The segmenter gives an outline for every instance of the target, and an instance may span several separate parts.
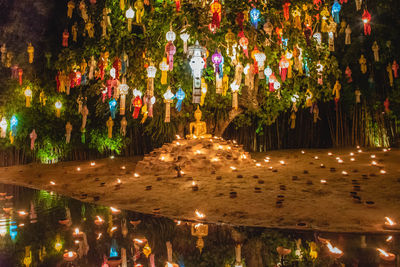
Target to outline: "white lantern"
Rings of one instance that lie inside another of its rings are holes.
[[[172,27],[170,27],[170,32],[169,30],[166,34],[166,40],[169,42],[174,42],[176,38],[176,34],[175,33],[172,29]]]
[[[125,15],[128,20],[128,31],[131,32],[132,19],[134,18],[135,13],[133,9],[131,8],[133,7],[129,7],[129,9],[127,10]]]
[[[6,137],[6,133],[8,125],[7,120],[3,117],[0,123],[1,132],[0,135],[1,138],[5,138]]]
[[[164,96],[165,110],[165,118],[164,122],[170,122],[170,106],[173,101],[174,95],[171,91],[169,87],[165,93],[164,92],[163,98]]]
[[[119,85],[120,99],[120,115],[125,115],[126,97],[129,91],[129,86],[126,84],[121,84]]]
[[[116,72],[115,68],[111,68],[110,71],[110,75],[114,80],[116,76]]]
[[[154,80],[157,70],[158,69],[151,64],[147,69],[148,85],[148,96],[152,97],[154,94]]]
[[[322,37],[321,33],[317,32],[313,35],[314,40],[319,44],[317,45],[321,45],[322,41]]]
[[[184,44],[184,52],[186,55],[187,51],[187,44],[188,40],[190,37],[190,35],[188,33],[184,32],[180,34],[180,37]]]
[[[188,52],[189,56],[191,56],[190,62],[190,66],[192,71],[193,81],[193,98],[192,102],[196,104],[200,104],[201,100],[201,80],[202,72],[205,63],[204,58],[206,55],[206,50],[204,47],[200,46],[198,41],[196,41],[195,45],[189,47],[189,51]]]
[[[240,86],[234,82],[230,85],[232,92],[232,108],[236,110],[238,109],[238,94],[239,88]]]
[[[260,79],[264,79],[264,74],[262,70],[264,69],[264,65],[266,58],[266,57],[265,53],[260,51],[254,54],[254,57],[257,62],[258,67],[259,71],[259,77]]]

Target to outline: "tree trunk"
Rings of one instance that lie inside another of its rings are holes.
[[[225,130],[234,119],[244,111],[240,108],[236,110],[234,109],[232,109],[229,113],[228,118],[227,118],[224,120],[218,121],[215,128],[214,135],[219,137],[222,136],[225,131]]]

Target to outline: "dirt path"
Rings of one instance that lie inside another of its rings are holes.
[[[147,213],[152,213],[158,209],[160,215],[183,220],[191,220],[196,219],[194,212],[197,209],[206,214],[205,221],[238,225],[304,229],[343,232],[382,232],[385,215],[400,222],[400,150],[385,151],[379,150],[364,151],[359,154],[356,149],[336,150],[305,150],[304,154],[299,150],[273,151],[269,153],[260,153],[251,155],[256,162],[247,157],[245,162],[234,157],[228,160],[221,160],[218,164],[210,163],[210,152],[193,152],[191,143],[186,161],[191,161],[195,165],[182,164],[183,177],[177,178],[177,171],[159,164],[161,153],[173,153],[164,147],[141,161],[141,157],[96,160],[93,167],[90,162],[69,162],[52,165],[44,165],[34,164],[4,168],[0,168],[0,183],[13,184],[52,191],[84,201]],[[356,203],[357,198],[351,197],[351,191],[361,198],[361,203]],[[232,147],[233,152],[244,153],[238,148]],[[232,162],[238,163],[236,171],[232,169]],[[198,191],[193,191],[193,180],[198,187]],[[374,205],[368,206],[365,201],[373,201]],[[336,157],[340,157],[343,163],[339,163]],[[270,162],[263,161],[267,155]],[[370,165],[373,160],[378,166]],[[122,182],[119,186],[117,178]]]

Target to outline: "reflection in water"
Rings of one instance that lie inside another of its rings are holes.
[[[0,185],[0,266],[106,266],[190,267],[209,266],[234,267],[289,266],[340,266],[344,264],[348,266],[396,266],[398,246],[396,248],[397,233],[393,232],[389,235],[362,235],[318,233],[307,231],[289,231],[207,224],[202,221],[204,214],[196,210],[199,221],[193,222],[175,221],[161,217],[120,210],[116,207],[105,207],[81,202],[77,200],[66,198],[53,193],[6,185]]]

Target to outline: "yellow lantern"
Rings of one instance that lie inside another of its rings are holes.
[[[31,251],[30,246],[26,246],[25,249],[25,256],[23,262],[26,267],[29,267],[32,262],[32,255]]]
[[[148,243],[146,243],[146,244],[143,248],[143,253],[146,257],[147,259],[148,257],[151,253],[152,251]]]
[[[200,106],[203,106],[204,104],[205,98],[207,91],[207,83],[206,83],[204,78],[201,78],[201,97]]]
[[[131,32],[132,24],[132,20],[135,14],[134,9],[133,11],[132,7],[128,7],[130,8],[126,11],[126,15],[125,13],[127,20],[128,18],[128,31]]]
[[[204,242],[203,237],[204,237],[208,235],[208,225],[200,223],[194,224],[196,223],[192,223],[191,228],[191,233],[192,235],[197,237],[198,239],[196,242],[196,246],[199,250],[201,254],[201,252],[204,246]]]
[[[62,244],[60,238],[60,237],[58,234],[56,237],[56,242],[54,246],[54,247],[57,252],[61,252],[60,251],[62,248]]]
[[[162,85],[166,85],[167,83],[167,71],[169,70],[169,66],[167,62],[167,58],[165,57],[163,57],[163,59],[161,63],[159,64],[159,68],[162,72],[161,77],[161,83]]]
[[[26,100],[26,107],[30,107],[32,105],[30,104],[32,97],[32,91],[29,86],[28,86],[24,92],[24,93]]]
[[[56,114],[57,118],[60,118],[62,105],[61,101],[57,101],[56,103],[55,101]]]

